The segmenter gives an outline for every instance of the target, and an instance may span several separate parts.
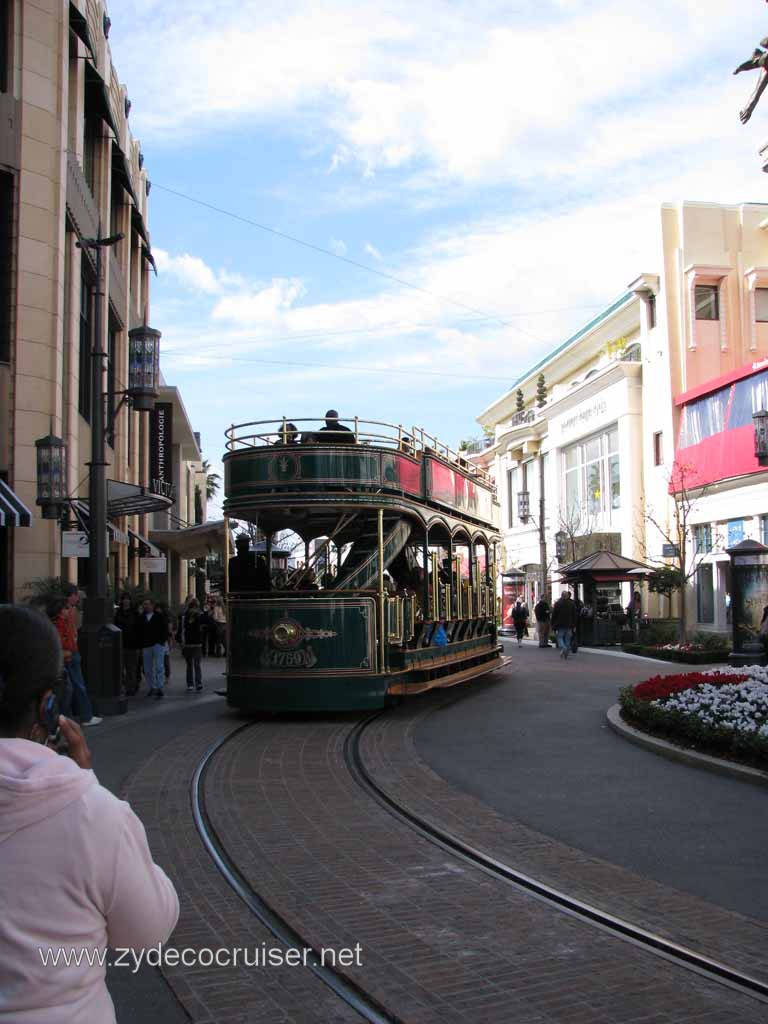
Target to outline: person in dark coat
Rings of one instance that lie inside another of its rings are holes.
[[[556,634],[558,646],[562,657],[566,660],[570,654],[572,633],[576,625],[576,607],[571,597],[570,591],[566,590],[556,602],[552,610],[551,625]]]
[[[137,639],[142,652],[144,671],[149,689],[147,695],[160,699],[164,696],[164,659],[168,636],[168,621],[162,611],[157,611],[150,598],[143,602],[141,613],[137,620]]]
[[[191,598],[186,611],[182,618],[182,653],[186,662],[186,678],[187,692],[190,693],[194,691],[201,692],[203,688],[201,662],[203,635],[202,613],[199,602],[196,598]]]
[[[540,648],[549,648],[549,642],[550,623],[551,613],[551,607],[545,595],[537,603],[534,608],[534,614],[537,624],[538,639]]]
[[[325,417],[326,426],[322,428],[318,431],[316,436],[319,443],[344,444],[355,444],[356,440],[353,431],[348,427],[340,423],[338,411],[331,409],[326,412]],[[330,433],[331,437],[323,437],[325,433]]]
[[[522,639],[525,634],[529,615],[529,610],[519,597],[516,603],[512,610],[512,619],[518,643],[518,647],[522,647]]]
[[[127,696],[136,695],[141,677],[141,654],[137,634],[137,614],[129,594],[125,593],[121,596],[119,605],[114,618],[114,624],[122,631],[123,663],[123,682]]]

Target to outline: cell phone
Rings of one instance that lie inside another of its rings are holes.
[[[61,740],[61,732],[59,722],[60,710],[59,701],[56,695],[52,693],[46,699],[42,709],[42,719],[49,733],[48,744],[54,746]]]

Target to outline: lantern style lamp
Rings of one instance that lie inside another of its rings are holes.
[[[146,325],[129,330],[129,376],[127,392],[136,411],[151,411],[158,396],[159,376],[159,344],[162,333]]]
[[[558,531],[555,535],[555,541],[556,555],[558,562],[562,562],[566,560],[567,554],[567,550],[566,546],[567,540],[567,534],[563,531]]]
[[[518,516],[523,523],[527,523],[530,517],[530,492],[526,490],[518,492]]]
[[[755,437],[755,455],[760,465],[768,465],[768,412],[764,409],[753,414],[753,418]]]
[[[41,506],[43,519],[59,519],[67,501],[65,469],[66,461],[66,446],[63,440],[51,434],[35,442],[37,458],[37,505]]]

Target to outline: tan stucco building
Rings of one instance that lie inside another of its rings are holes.
[[[91,350],[99,346],[107,353],[102,380],[109,417],[128,385],[128,330],[151,320],[150,285],[153,264],[148,227],[149,182],[140,148],[129,128],[130,101],[113,65],[108,40],[110,22],[101,0],[13,0],[0,6],[6,23],[0,25],[0,452],[0,601],[23,597],[25,584],[34,578],[57,576],[85,583],[88,558],[62,557],[62,533],[88,529],[88,469],[93,409]],[[123,582],[150,584],[139,559],[157,552],[147,536],[154,525],[188,526],[195,523],[194,486],[202,483],[199,447],[176,389],[163,388],[158,401],[170,401],[177,444],[175,503],[159,525],[151,521],[152,512],[169,503],[155,500],[150,463],[152,415],[121,405],[107,444],[108,510],[110,514],[109,577],[115,590]],[[44,519],[37,508],[36,441],[52,433],[66,444],[66,521]],[[177,604],[188,594],[188,561],[171,554],[166,578],[152,577],[152,586]],[[83,240],[118,234],[124,238],[103,251],[102,287],[98,287],[94,250],[77,244]],[[93,333],[101,323],[101,346]]]

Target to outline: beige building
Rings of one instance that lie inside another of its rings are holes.
[[[655,268],[629,284],[626,294],[519,377],[512,389],[489,406],[477,419],[490,435],[488,444],[472,458],[495,474],[502,510],[506,570],[514,572],[514,587],[532,603],[540,594],[540,498],[544,495],[544,528],[549,578],[557,580],[557,533],[566,563],[601,548],[653,565],[675,565],[676,517],[684,484],[689,512],[685,534],[688,622],[693,630],[726,632],[730,627],[731,586],[728,547],[748,537],[768,544],[768,472],[755,457],[754,413],[768,408],[768,204],[725,205],[689,202],[661,207]],[[630,583],[606,584],[595,595],[596,607],[621,609],[629,601]],[[668,613],[667,600],[645,593],[642,608],[654,616]]]
[[[88,557],[77,557],[73,534],[89,531],[88,484],[93,408],[91,351],[104,348],[103,390],[113,427],[108,433],[107,456],[110,582],[115,589],[123,582],[150,584],[148,569],[159,566],[140,559],[164,553],[148,537],[155,511],[174,516],[174,527],[195,524],[194,487],[201,467],[199,449],[176,389],[164,388],[159,402],[170,399],[177,441],[176,480],[153,480],[152,455],[155,413],[141,413],[120,400],[128,382],[128,331],[149,321],[152,263],[147,211],[150,186],[138,142],[132,138],[129,125],[130,101],[112,63],[108,39],[110,22],[101,0],[12,0],[1,5],[0,44],[0,469],[0,601],[23,596],[26,582],[42,577],[58,576],[85,583]],[[63,520],[43,519],[37,506],[36,441],[51,434],[66,445],[64,472],[68,499]],[[166,578],[152,576],[152,584],[175,603],[187,595],[187,561],[171,553]],[[121,234],[124,238],[102,251],[102,279],[99,287],[95,249],[79,245],[80,241]]]

